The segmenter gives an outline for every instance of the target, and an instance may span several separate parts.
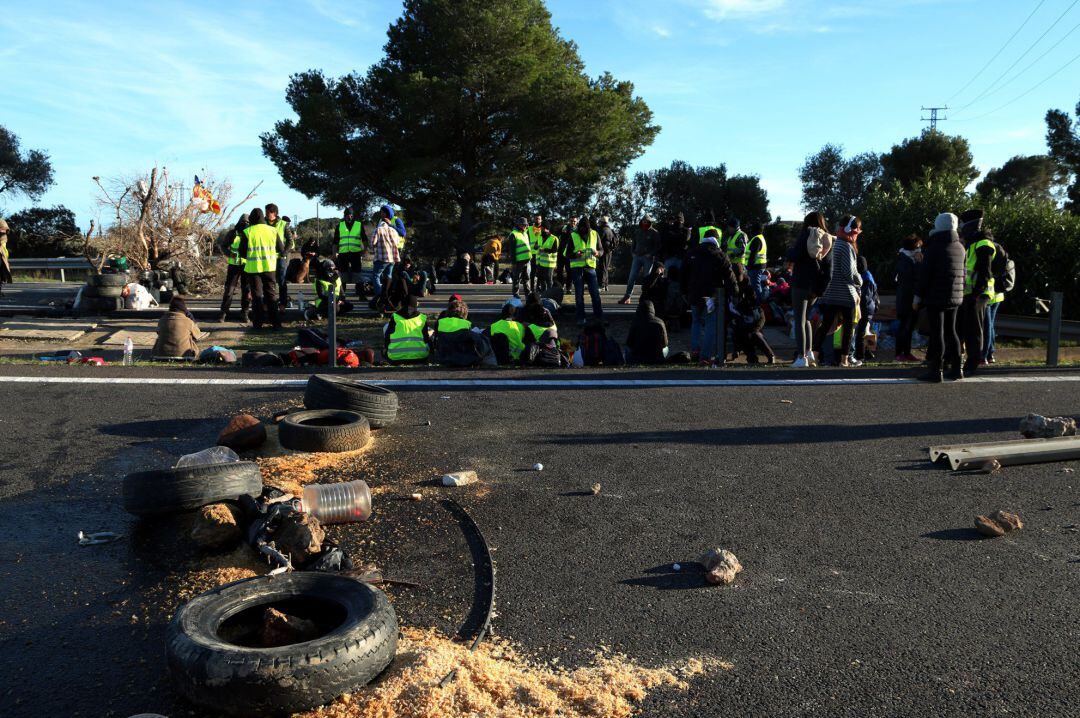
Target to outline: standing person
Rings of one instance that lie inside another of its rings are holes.
[[[724,360],[723,355],[718,356],[717,329],[717,313],[723,309],[716,302],[715,295],[722,286],[731,297],[735,291],[735,280],[731,263],[719,245],[719,230],[712,228],[705,235],[687,254],[680,273],[682,290],[691,306],[692,319],[691,328],[691,357],[703,364],[711,366],[717,359]]]
[[[536,258],[536,278],[534,291],[542,293],[554,285],[556,268],[558,263],[560,241],[558,236],[551,232],[548,225],[544,224],[535,246]]]
[[[584,285],[588,283],[594,317],[602,320],[603,314],[597,271],[598,261],[602,256],[598,231],[592,229],[587,218],[583,217],[578,223],[576,231],[571,233],[570,265],[575,291],[577,320],[582,327],[587,323],[584,302]]]
[[[362,260],[365,247],[365,240],[362,222],[355,220],[355,213],[353,207],[346,207],[343,212],[343,217],[336,227],[332,246],[335,257],[335,264],[340,272],[344,282],[354,282],[357,299],[361,301],[364,297],[362,283]]]
[[[640,221],[635,231],[632,249],[633,257],[625,294],[618,304],[625,305],[630,304],[635,284],[639,278],[643,280],[650,275],[656,255],[660,248],[660,233],[653,227],[654,219],[647,213]]]
[[[579,219],[578,217],[574,216],[565,224],[561,232],[560,239],[561,250],[559,253],[559,262],[557,268],[557,275],[564,288],[564,292],[569,292],[572,284],[572,273],[570,267],[570,255],[573,249],[572,234],[576,229]]]
[[[378,310],[377,303],[382,294],[384,282],[388,282],[392,275],[394,265],[400,261],[400,253],[399,244],[400,234],[395,227],[393,209],[384,204],[380,209],[379,219],[371,239],[371,247],[374,255],[373,268],[373,287],[374,297],[370,305],[372,309]]]
[[[796,357],[792,367],[804,369],[817,361],[812,348],[813,331],[809,320],[809,311],[821,273],[821,261],[831,250],[835,238],[827,233],[825,216],[819,212],[812,212],[805,216],[802,229],[787,255],[787,265],[791,275],[790,284],[796,347]]]
[[[704,220],[702,225],[697,228],[696,237],[691,234],[691,244],[696,244],[701,242],[709,231],[715,230],[718,237],[723,237],[723,232],[717,224],[714,211],[710,210]]]
[[[523,216],[514,220],[513,230],[509,238],[510,252],[513,262],[511,271],[512,281],[512,293],[514,297],[519,297],[519,290],[523,290],[526,295],[530,292],[531,263],[533,258],[533,253],[529,236],[526,226],[527,222]]]
[[[543,216],[538,214],[534,218],[533,222],[528,228],[532,258],[530,264],[530,287],[526,295],[536,290],[536,285],[538,277],[538,254],[540,242],[543,234]]]
[[[1005,298],[1006,293],[1012,290],[1015,284],[1015,264],[1009,257],[1004,247],[999,243],[995,242],[995,256],[991,266],[994,282],[995,295],[990,300],[987,307],[985,326],[986,327],[982,358],[982,364],[995,364],[996,320],[999,309]]]
[[[965,270],[964,299],[961,310],[966,358],[963,370],[969,376],[976,373],[982,358],[984,330],[986,311],[991,299],[995,296],[995,283],[991,268],[996,254],[996,248],[991,231],[983,228],[984,210],[974,209],[963,213],[960,217],[960,234],[967,247]]]
[[[283,216],[280,221],[285,225],[283,231],[284,237],[283,244],[285,249],[278,261],[279,299],[279,305],[283,311],[289,306],[288,278],[289,252],[296,250],[296,233],[291,224],[291,217]]]
[[[608,286],[611,264],[619,240],[610,224],[610,217],[604,216],[599,219],[599,249],[600,253],[598,269],[600,289],[606,291]]]
[[[735,351],[742,351],[746,356],[748,364],[760,364],[759,354],[764,356],[769,365],[775,364],[775,355],[764,335],[765,318],[745,268],[736,265],[735,270],[737,277],[737,294],[729,300],[729,310],[731,314]]]
[[[282,286],[284,279],[288,261],[287,253],[288,245],[288,240],[286,235],[287,223],[284,218],[279,216],[279,207],[273,203],[269,203],[264,206],[265,221],[267,225],[274,229],[278,236],[282,249],[276,258],[275,273],[277,284],[277,296],[280,308],[284,309]]]
[[[869,268],[867,260],[864,256],[858,256],[857,261],[857,266],[862,282],[862,287],[860,293],[860,309],[858,322],[855,331],[854,366],[860,366],[868,356],[866,348],[866,334],[880,303],[877,283]]]
[[[266,224],[263,210],[255,207],[249,215],[249,227],[244,231],[239,248],[239,254],[244,260],[244,270],[248,275],[253,301],[252,324],[258,330],[269,320],[274,329],[281,329],[281,323],[277,298],[277,278],[276,273],[277,259],[284,250],[283,238],[275,228]]]
[[[240,254],[240,250],[243,234],[249,225],[248,215],[242,214],[237,222],[232,239],[223,241],[220,246],[226,258],[227,266],[227,272],[222,300],[217,320],[218,324],[225,322],[231,305],[233,295],[238,285],[241,293],[242,322],[247,323],[250,319],[251,289],[248,275],[244,270],[244,261]]]
[[[896,311],[899,324],[896,337],[896,360],[900,362],[917,362],[918,360],[912,353],[911,345],[913,332],[916,325],[917,313],[913,308],[917,276],[917,272],[922,262],[922,239],[913,233],[904,239],[895,264],[896,300]]]
[[[760,222],[753,222],[748,227],[751,238],[747,244],[744,256],[748,273],[748,278],[757,304],[762,305],[768,298],[769,294],[768,285],[767,259],[768,249],[767,242],[763,234],[764,228]]]
[[[0,219],[0,295],[2,295],[2,287],[4,283],[12,283],[12,274],[9,261],[9,251],[7,246],[8,240],[9,226],[5,220]]]
[[[838,318],[840,322],[841,340],[840,346],[842,354],[839,365],[843,367],[850,366],[849,350],[854,326],[855,309],[860,300],[859,295],[862,281],[857,269],[857,242],[861,229],[861,221],[857,216],[847,215],[840,225],[829,256],[831,269],[828,283],[821,299],[823,309],[822,321],[818,328],[814,346],[819,353],[826,336]]]
[[[680,267],[683,259],[690,243],[691,228],[686,225],[684,213],[680,211],[669,217],[662,231],[659,259],[662,259],[665,273],[670,272],[672,267]]]
[[[925,307],[930,325],[929,345],[927,352],[928,371],[918,379],[940,384],[943,380],[943,367],[950,366],[949,379],[962,380],[960,342],[956,327],[957,312],[964,300],[965,274],[965,252],[957,231],[958,217],[952,213],[942,213],[936,218],[934,230],[924,248],[921,266],[918,271],[913,308]]]
[[[501,257],[502,249],[502,240],[498,235],[492,235],[484,246],[481,265],[485,284],[494,284],[499,274],[499,261]]]
[[[724,230],[724,247],[728,257],[733,266],[738,265],[747,266],[747,251],[748,239],[746,233],[742,231],[739,219],[734,217],[730,217],[725,221]]]

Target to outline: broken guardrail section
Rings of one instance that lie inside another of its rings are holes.
[[[991,461],[996,461],[1002,466],[1032,464],[1080,459],[1080,435],[1045,439],[1032,439],[929,447],[930,460],[935,463],[947,458],[952,470],[979,469]]]

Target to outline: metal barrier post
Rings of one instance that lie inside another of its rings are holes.
[[[1049,320],[1049,332],[1047,350],[1047,358],[1046,362],[1049,367],[1056,367],[1059,363],[1059,352],[1062,326],[1063,304],[1063,292],[1053,292],[1052,296]]]
[[[65,283],[65,275],[63,266],[59,266],[60,275],[60,279],[61,283]]]
[[[331,287],[330,295],[324,301],[328,301],[328,333],[329,355],[329,366],[335,369],[337,365],[336,354],[337,347],[336,326],[336,308],[337,298],[335,285]]]
[[[726,293],[724,287],[720,287],[714,296],[714,300],[716,303],[716,310],[714,314],[716,324],[715,333],[717,345],[716,363],[721,366],[726,365]]]

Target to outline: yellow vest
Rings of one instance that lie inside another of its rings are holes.
[[[515,230],[511,232],[510,237],[513,243],[514,262],[519,263],[529,262],[533,255],[528,232]]]
[[[262,273],[276,271],[278,254],[277,247],[279,236],[278,232],[275,228],[265,224],[257,224],[249,227],[245,230],[248,245],[245,266],[245,273]]]
[[[472,325],[470,321],[454,317],[445,317],[438,320],[437,329],[438,333],[452,333],[458,331],[471,329]]]
[[[241,240],[241,236],[239,232],[237,232],[230,246],[229,253],[227,260],[227,264],[235,266],[242,266],[244,263],[244,259],[239,256],[239,251]]]
[[[988,239],[982,239],[971,244],[967,251],[966,264],[964,294],[969,295],[974,293],[975,269],[977,262],[977,252],[980,248],[988,246],[991,248],[991,262],[996,255],[996,247],[993,241]],[[992,275],[988,281],[987,288],[981,293],[993,299],[995,295],[995,280]]]
[[[393,317],[395,324],[387,349],[387,359],[391,361],[404,361],[424,359],[429,356],[430,350],[422,332],[427,322],[427,316],[422,313],[410,319],[406,319],[395,313]]]
[[[754,267],[763,267],[767,265],[767,244],[764,236],[760,234],[751,239],[751,243],[755,240],[760,240],[761,244],[760,250],[752,257],[749,254],[749,243],[746,249],[746,265]]]
[[[339,245],[338,249],[339,253],[357,253],[363,251],[363,230],[362,223],[355,220],[350,230],[345,221],[339,223],[338,233],[339,235]]]
[[[536,258],[538,267],[545,268],[553,268],[557,267],[559,238],[553,232],[545,239],[541,238],[537,246],[537,253]]]
[[[526,329],[525,325],[515,321],[503,319],[493,323],[490,330],[493,337],[498,334],[506,336],[508,340],[511,358],[515,360],[519,359],[524,348],[524,338]]]
[[[597,258],[595,253],[598,245],[598,234],[596,230],[591,230],[587,244],[576,231],[572,233],[573,248],[575,254],[587,250],[593,250],[578,258],[572,258],[570,262],[571,268],[577,268],[586,267],[595,269],[597,265]]]

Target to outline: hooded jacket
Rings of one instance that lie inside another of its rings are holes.
[[[725,252],[721,250],[715,238],[707,237],[688,252],[680,276],[680,284],[686,297],[691,301],[700,300],[713,296],[720,287],[725,287],[729,294],[733,293],[735,283],[732,265]]]
[[[943,309],[961,306],[963,301],[966,253],[955,229],[932,233],[923,249],[923,260],[919,268],[915,293],[919,302],[928,308]]]
[[[670,345],[665,324],[662,320],[656,317],[653,302],[646,300],[642,300],[631,324],[626,342],[627,347],[630,351],[630,362],[641,364],[661,364],[666,362],[664,351]]]

